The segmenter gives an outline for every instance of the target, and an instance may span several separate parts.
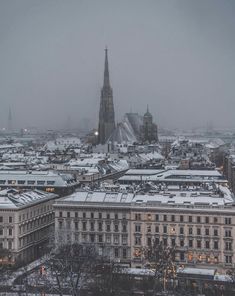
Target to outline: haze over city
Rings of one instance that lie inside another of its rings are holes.
[[[1,104],[0,117],[0,126],[6,125],[9,107],[11,108],[14,127],[33,126],[48,128],[62,128],[66,124],[67,118],[71,117],[71,125],[75,127],[86,122],[89,127],[97,127],[101,87],[103,83],[104,51],[106,45],[109,50],[109,64],[111,85],[113,89],[114,104],[116,121],[121,121],[125,112],[137,112],[143,115],[148,105],[156,123],[163,127],[193,127],[204,126],[209,122],[218,127],[235,127],[233,112],[235,106],[234,93],[235,61],[235,4],[233,0],[219,1],[215,0],[141,1],[134,0],[124,1],[101,1],[21,0],[0,0],[0,100]]]

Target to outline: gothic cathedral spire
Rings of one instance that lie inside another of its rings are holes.
[[[101,144],[105,144],[109,138],[111,134],[115,128],[115,118],[113,100],[113,93],[112,89],[110,85],[109,75],[108,58],[108,50],[106,46],[105,51],[105,55],[104,76],[104,81],[103,86],[101,90],[100,107],[99,113],[98,142]]]
[[[109,75],[108,60],[108,50],[106,46],[105,51],[105,59],[104,74],[104,86],[110,87]]]

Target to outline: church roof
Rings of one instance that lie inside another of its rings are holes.
[[[118,143],[127,142],[132,143],[137,141],[140,136],[140,127],[143,123],[143,119],[142,118],[139,114],[135,113],[126,113],[124,117],[123,121],[117,125],[117,126],[111,135],[108,141],[116,142]]]

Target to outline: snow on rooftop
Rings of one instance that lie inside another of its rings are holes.
[[[165,172],[167,173],[165,174],[170,175],[183,175],[200,176],[222,176],[220,172],[216,170],[169,170]]]
[[[120,272],[125,274],[129,274],[139,276],[137,275],[141,276],[145,276],[143,275],[150,276],[154,276],[155,274],[155,272],[154,271],[150,269],[138,268],[122,268]]]
[[[49,193],[42,191],[39,190],[25,191],[22,192],[15,190],[14,191],[10,189],[11,190],[6,190],[0,191],[0,210],[3,209],[8,209],[17,208],[28,205],[28,204],[35,203],[44,199],[47,199],[54,198],[58,195],[51,193]]]
[[[116,171],[120,171],[127,170],[129,167],[128,162],[126,160],[120,159],[122,160],[114,161],[109,163],[109,166]]]
[[[156,160],[163,160],[164,158],[161,154],[155,151],[156,152],[146,153],[140,153],[139,156],[141,159],[147,161],[155,159]]]
[[[215,269],[208,269],[192,268],[187,267],[185,268],[178,268],[177,273],[191,274],[196,275],[201,275],[214,276],[214,275],[216,271]]]
[[[34,170],[36,171],[20,170],[11,170],[7,171],[2,171],[0,172],[0,176],[4,175],[8,176],[6,175],[36,175],[51,176],[55,176],[60,175],[56,172],[51,170],[47,171],[38,171]]]
[[[127,175],[155,175],[159,173],[164,172],[164,170],[160,169],[162,170],[156,169],[130,169],[124,174]]]
[[[224,282],[233,282],[233,278],[231,276],[224,274],[217,274],[214,276],[214,280]]]
[[[198,192],[183,192],[179,191],[152,193],[147,194],[139,193],[115,192],[93,191],[78,191],[58,202],[59,203],[73,202],[74,203],[99,203],[106,204],[104,203],[128,204],[132,206],[156,206],[160,205],[165,206],[180,206],[184,207],[186,206],[202,208],[210,207],[214,208],[219,207],[229,206],[233,205],[234,201],[232,193],[229,194],[226,190],[226,197],[215,193],[209,192],[202,192],[198,194]]]
[[[0,146],[0,150],[8,149],[17,148],[23,147],[23,145],[19,143],[14,143],[12,144],[1,144]]]
[[[18,186],[23,185],[18,183],[18,181],[23,181],[27,182],[31,181],[36,182],[51,182],[51,185],[64,187],[68,185],[68,181],[72,183],[72,182],[76,182],[75,181],[74,177],[70,174],[65,174],[59,173],[55,171],[29,171],[11,170],[8,171],[6,170],[1,171],[0,169],[0,180],[5,183],[1,183],[7,185],[9,180],[11,186],[16,185]],[[11,182],[14,181],[14,183]]]
[[[141,195],[139,194],[134,197],[133,198],[132,203],[147,204],[151,205],[152,204],[156,203],[164,205],[173,205],[186,206],[184,205],[201,207],[212,206],[216,207],[217,206],[223,206],[227,204],[232,204],[234,201],[232,197],[233,196],[230,196],[230,200],[228,197],[224,198],[219,197],[218,195],[210,196],[209,193],[204,193],[201,195],[195,195],[194,193],[190,192],[184,192],[183,194],[180,192],[172,192],[168,193],[159,193],[151,195]]]
[[[128,172],[123,176],[118,179],[121,180],[126,180],[133,181],[137,180],[148,181],[159,181],[163,182],[168,180],[171,181],[175,180],[182,181],[189,179],[190,179],[190,181],[196,180],[195,181],[209,180],[214,181],[212,180],[223,179],[223,177],[219,171],[215,170],[166,170],[164,171],[160,170],[159,173],[150,174],[146,175],[144,173],[145,170],[140,170],[140,174],[138,176],[137,171],[138,170],[135,170],[133,175],[129,174]],[[146,170],[146,174],[148,172],[147,168]]]
[[[73,202],[105,202],[109,203],[112,202],[116,203],[125,202],[131,202],[133,197],[133,194],[117,192],[110,192],[96,191],[92,192],[86,191],[78,191],[67,197],[63,199],[63,201],[68,202],[72,201]]]
[[[81,158],[77,160],[71,160],[69,163],[70,166],[74,167],[78,166],[77,167],[95,166],[98,165],[101,160],[101,158],[89,157],[91,158]]]
[[[6,196],[0,196],[0,210],[3,209],[13,208],[17,208],[17,205]]]

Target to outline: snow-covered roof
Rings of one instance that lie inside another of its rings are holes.
[[[43,200],[55,198],[58,196],[55,194],[46,192],[38,190],[28,191],[20,191],[22,192],[15,190],[8,189],[10,190],[6,190],[0,191],[0,211],[3,209],[15,209],[26,206],[30,204],[37,203]]]
[[[121,160],[110,162],[109,164],[109,168],[110,166],[113,170],[117,171],[121,171],[126,170],[129,168],[128,162],[126,160],[120,159]]]
[[[136,113],[126,113],[122,122],[117,124],[117,126],[111,135],[107,142],[110,141],[120,143],[126,142],[127,143],[133,143],[137,141],[140,135],[140,128],[143,123],[143,117]]]
[[[131,275],[142,276],[154,276],[155,274],[155,272],[153,270],[144,268],[122,268],[121,270],[117,270],[118,273],[122,273]]]
[[[216,281],[227,282],[233,282],[233,278],[231,276],[224,274],[217,274],[214,276],[214,280]]]
[[[16,148],[20,148],[24,146],[23,145],[19,143],[15,143],[11,144],[1,144],[0,146],[0,150],[4,150]]]
[[[126,142],[128,143],[132,143],[137,141],[137,139],[133,130],[131,126],[128,121],[124,120],[123,122],[117,124],[117,126],[113,132],[108,140],[108,142],[110,141],[120,143]]]
[[[24,162],[1,162],[0,165],[4,166],[13,167],[20,166],[24,166],[27,164]]]
[[[80,204],[87,205],[96,203],[102,206],[108,206],[112,205],[116,206],[141,207],[157,207],[161,206],[167,207],[200,208],[204,209],[213,208],[223,208],[226,206],[232,206],[234,203],[233,194],[228,190],[223,191],[222,186],[219,186],[218,189],[220,193],[204,192],[183,192],[179,191],[152,193],[147,194],[139,193],[115,192],[93,191],[78,191],[67,197],[60,200],[56,203],[63,204]]]
[[[133,198],[133,194],[131,193],[108,192],[96,191],[92,192],[86,191],[78,191],[67,197],[68,198],[63,199],[63,201],[67,202],[96,202],[100,203],[100,202],[104,203],[108,203],[112,202],[113,203],[132,202]]]
[[[183,182],[187,181],[192,182],[213,182],[215,181],[226,182],[220,172],[216,170],[169,170],[161,171],[155,174],[147,174],[148,170],[146,168],[146,173],[145,175],[144,170],[141,170],[139,176],[137,173],[132,175],[128,174],[128,172],[123,176],[119,178],[119,181],[134,181],[132,182],[139,181],[172,182],[172,181],[179,182]],[[136,171],[133,172],[137,172],[137,169]]]
[[[221,173],[219,171],[215,170],[169,170],[165,172],[165,176],[177,175],[180,176],[200,176],[217,177],[222,177]]]
[[[141,159],[146,161],[153,160],[163,160],[164,158],[161,154],[155,151],[156,152],[146,153],[140,153],[139,156]]]
[[[45,144],[44,149],[51,151],[59,150],[63,150],[62,151],[70,147],[79,148],[81,144],[81,140],[79,138],[73,137],[70,137],[66,138],[58,138],[54,141],[49,141]]]
[[[3,209],[8,209],[17,208],[16,204],[10,199],[6,196],[0,196],[0,212]]]
[[[215,269],[210,269],[202,268],[204,269],[196,268],[192,268],[187,267],[183,268],[178,268],[177,271],[178,274],[182,273],[185,274],[199,275],[210,276],[214,276],[216,271]]]
[[[165,170],[160,169],[162,170],[154,169],[130,169],[125,173],[125,177],[127,175],[155,175],[164,171]]]
[[[99,164],[99,162],[103,159],[99,158],[91,157],[89,158],[82,158],[75,160],[71,160],[69,163],[70,166],[73,167],[84,167],[88,166],[86,167],[95,166]]]
[[[8,170],[2,170],[4,171],[0,171],[0,186],[4,186],[8,185],[10,187],[16,186],[19,187],[23,187],[26,185],[37,185],[37,187],[42,186],[51,185],[49,186],[62,187],[66,187],[68,186],[76,183],[74,177],[70,174],[61,174],[54,171],[28,171],[12,170],[6,171]],[[24,181],[25,183],[22,182]],[[34,182],[36,183],[31,183]]]

